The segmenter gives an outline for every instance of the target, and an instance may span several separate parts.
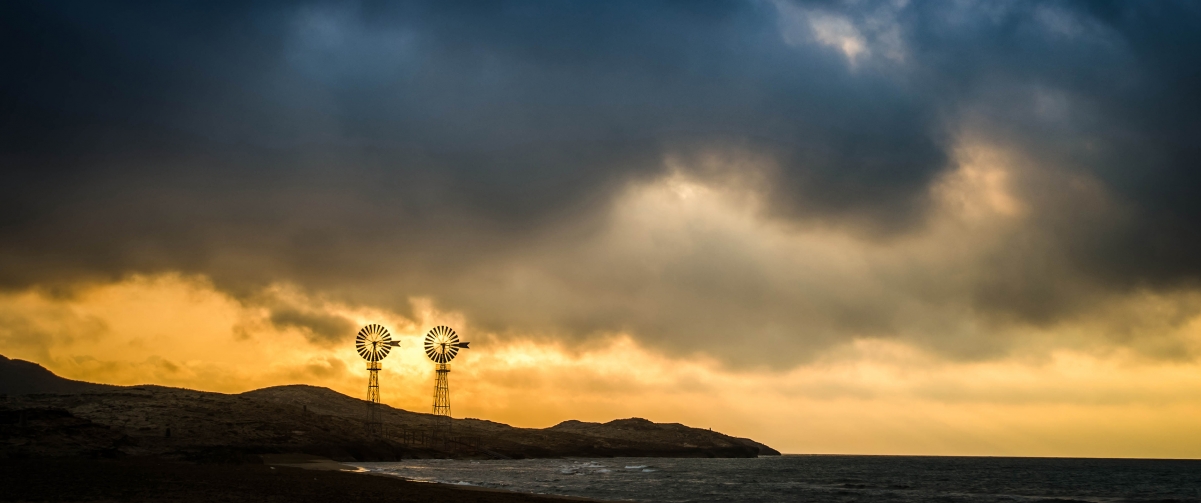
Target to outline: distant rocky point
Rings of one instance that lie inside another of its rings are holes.
[[[67,380],[34,363],[0,357],[0,457],[156,455],[201,460],[236,461],[262,454],[302,453],[349,461],[360,461],[439,457],[478,458],[609,457],[620,456],[675,457],[753,457],[780,453],[755,441],[673,423],[655,423],[638,417],[602,423],[567,421],[546,429],[519,428],[481,419],[453,419],[454,436],[450,441],[431,437],[432,416],[381,405],[386,438],[369,437],[363,424],[366,402],[322,387],[295,385],[270,387],[239,394],[226,394],[150,385],[122,387]]]

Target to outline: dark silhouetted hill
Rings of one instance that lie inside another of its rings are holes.
[[[17,359],[11,359],[0,355],[0,394],[13,395],[38,394],[42,393],[61,394],[83,393],[117,388],[114,386],[90,383],[62,378],[36,363]]]
[[[0,403],[0,457],[62,455],[118,456],[123,455],[156,455],[199,460],[237,460],[267,453],[302,453],[342,460],[389,460],[403,458],[453,457],[494,458],[650,456],[665,457],[751,457],[778,454],[775,450],[753,441],[674,423],[663,424],[635,418],[601,424],[568,421],[547,429],[520,428],[481,419],[453,419],[453,438],[451,442],[431,439],[433,416],[380,405],[386,437],[370,436],[363,424],[368,402],[326,388],[303,385],[276,386],[238,394],[225,394],[149,385],[121,387],[66,380],[31,362],[0,359],[4,398]]]
[[[551,430],[569,432],[600,438],[631,441],[648,438],[657,438],[663,441],[687,446],[720,445],[724,446],[741,445],[755,448],[758,455],[780,455],[779,452],[765,445],[746,438],[732,437],[710,430],[694,428],[677,423],[655,423],[642,418],[617,419],[606,423],[597,423],[568,420],[551,427]]]

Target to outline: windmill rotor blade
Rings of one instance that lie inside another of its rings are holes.
[[[426,334],[422,344],[429,359],[435,363],[444,364],[452,360],[457,352],[456,347],[459,343],[458,337],[452,328],[445,325],[438,325],[430,329]]]
[[[372,323],[362,327],[355,336],[355,350],[364,359],[370,362],[379,362],[388,355],[392,347],[399,346],[399,342],[393,341],[390,333],[386,327],[377,323]]]

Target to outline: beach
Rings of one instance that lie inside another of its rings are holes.
[[[292,502],[296,503],[371,502],[541,503],[581,501],[577,499],[547,497],[407,481],[394,477],[330,470],[332,463],[313,462],[310,469],[284,465],[195,463],[154,458],[93,459],[68,458],[0,459],[0,501],[99,502],[148,502],[167,501],[187,503],[196,502]]]

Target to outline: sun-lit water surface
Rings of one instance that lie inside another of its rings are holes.
[[[412,480],[510,490],[519,492],[645,502],[724,502],[747,501],[776,502],[807,501],[830,502],[868,501],[1019,502],[1073,501],[1102,503],[1133,502],[1201,501],[1201,461],[1165,460],[871,456],[784,456],[753,459],[673,459],[651,458],[554,459],[486,461],[442,460],[407,460],[399,462],[357,463],[369,471],[399,476]]]

